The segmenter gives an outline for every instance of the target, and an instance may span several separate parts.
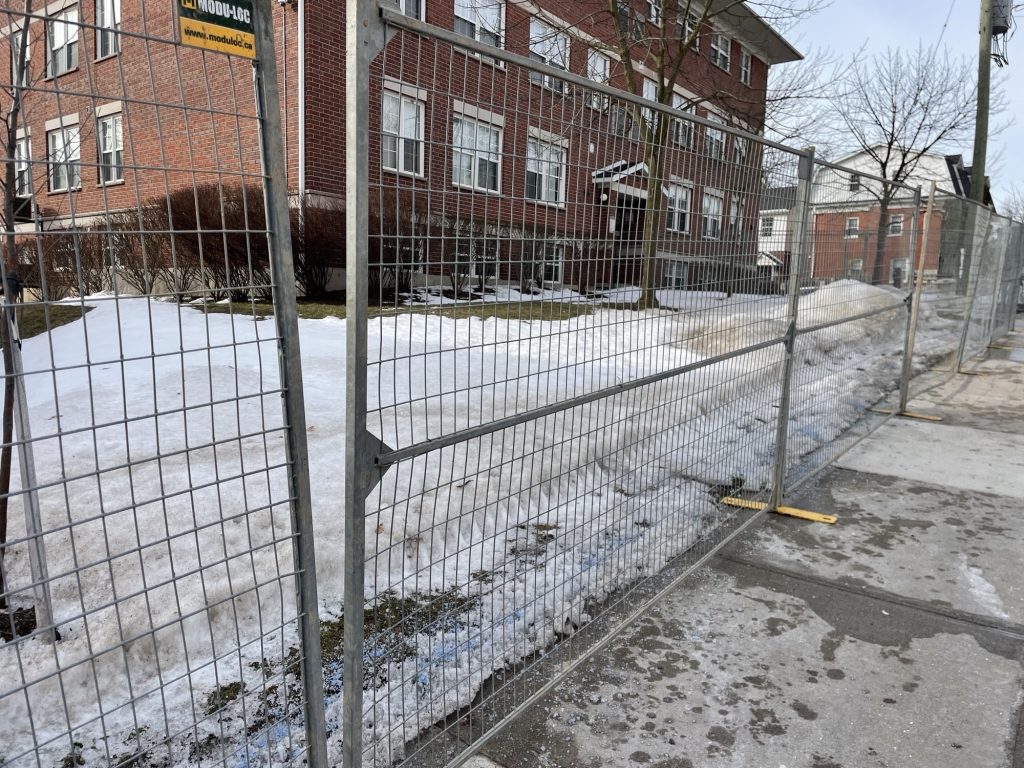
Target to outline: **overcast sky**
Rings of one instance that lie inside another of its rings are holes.
[[[915,50],[919,41],[929,46],[939,40],[955,54],[971,56],[972,62],[977,61],[980,0],[832,0],[832,4],[813,17],[803,21],[787,32],[786,37],[802,52],[814,45],[825,45],[846,60],[865,44],[867,53],[883,52],[889,47]],[[1008,190],[1013,184],[1024,185],[1024,31],[1008,42],[1010,66],[1000,69],[993,67],[993,84],[1004,92],[1010,106],[998,122],[1010,124],[1003,132],[990,140],[987,167],[998,207],[1000,190]],[[954,151],[964,154],[966,164],[971,164],[972,146],[966,145]],[[1024,24],[1019,10],[1016,21]],[[942,31],[948,14],[948,26]]]

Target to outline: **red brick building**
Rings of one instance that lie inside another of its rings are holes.
[[[538,264],[544,281],[596,286],[635,281],[647,203],[647,166],[634,111],[612,101],[413,33],[401,32],[376,60],[371,78],[371,189],[381,211],[374,226],[381,261],[414,261],[427,274],[434,264],[469,262],[472,273],[516,281]],[[87,223],[102,212],[129,209],[182,188],[215,181],[228,185],[254,180],[260,171],[249,61],[151,41],[177,37],[174,3],[137,0],[56,0],[30,22],[25,108],[15,163],[23,196],[32,199],[40,224],[48,229]],[[656,212],[664,282],[685,287],[700,281],[692,266],[754,258],[761,158],[756,148],[726,133],[681,122],[672,126],[665,162],[665,205]],[[290,194],[310,206],[343,197],[345,180],[344,101],[345,94],[344,3],[321,0],[288,0],[273,6]],[[625,88],[623,65],[609,51],[615,39],[615,20],[598,0],[569,3],[486,0],[401,0],[399,9],[428,23],[611,85]],[[673,106],[759,134],[763,128],[768,67],[800,55],[743,4],[703,25],[695,48],[686,53],[674,85]],[[645,96],[655,77],[646,40],[686,33],[694,19],[675,19],[674,3],[638,0],[619,9],[637,43],[630,53]],[[12,12],[2,22],[12,63],[22,19]]]

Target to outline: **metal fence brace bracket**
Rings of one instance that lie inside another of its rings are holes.
[[[934,422],[940,422],[944,419],[938,416],[910,411],[896,411],[895,415],[899,417]],[[893,409],[871,408],[867,408],[868,412],[884,415],[890,415],[894,414]]]
[[[782,515],[831,525],[836,523],[838,519],[835,515],[828,515],[786,506],[779,506],[769,511]],[[728,506],[759,511],[768,509],[769,504],[736,497],[723,497],[720,502]]]

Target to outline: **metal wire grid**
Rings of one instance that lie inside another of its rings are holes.
[[[501,682],[501,708],[520,706],[549,678],[526,673],[557,641],[561,671],[609,630],[588,631],[595,618],[627,605],[646,580],[683,556],[693,562],[750,514],[735,514],[716,502],[731,494],[769,500],[789,305],[781,291],[785,259],[757,266],[757,215],[765,186],[795,185],[798,155],[765,146],[712,124],[588,84],[550,67],[529,68],[502,50],[479,55],[413,23],[395,20],[404,27],[371,65],[369,85],[369,221],[368,428],[372,434],[357,450],[376,451],[382,479],[366,500],[365,535],[365,574],[362,762],[420,764],[439,749],[444,755],[485,734],[495,718],[495,699],[480,692]],[[665,163],[665,189],[651,193],[650,164]],[[661,119],[667,121],[659,153],[652,153],[640,121],[656,136]],[[664,194],[661,212],[653,215],[649,199]],[[638,311],[652,296],[660,306]]]
[[[811,253],[799,278],[806,291],[800,298],[791,395],[791,415],[787,446],[788,484],[796,483],[831,461],[882,421],[872,410],[892,406],[886,400],[899,388],[906,335],[920,211],[919,190],[816,160],[810,194],[808,247]]]
[[[993,339],[1001,338],[1014,329],[1014,323],[1020,301],[1021,277],[1024,272],[1024,225],[1018,222],[1009,222],[1010,231],[1007,241],[1007,249],[1000,281],[993,334]]]
[[[305,653],[298,645],[290,465],[286,445],[296,446],[282,419],[278,326],[256,321],[254,300],[273,295],[258,126],[250,63],[178,46],[170,6],[127,5],[114,38],[119,54],[95,61],[92,46],[100,33],[86,4],[57,17],[9,6],[0,9],[5,61],[16,38],[31,51],[23,80],[2,66],[4,111],[18,119],[8,135],[25,141],[27,153],[15,152],[20,198],[17,228],[4,232],[4,279],[5,381],[16,393],[13,448],[18,464],[5,500],[9,517],[3,549],[3,622],[0,755],[6,765],[199,764],[235,764],[296,758],[304,753],[301,713],[305,696],[295,674]],[[267,33],[268,4],[257,3],[258,22]],[[15,274],[24,284],[23,302],[14,290]],[[146,282],[143,296],[131,287],[141,275]],[[67,73],[45,69],[60,57]]]

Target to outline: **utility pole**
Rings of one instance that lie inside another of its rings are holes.
[[[981,0],[978,79],[977,86],[977,111],[973,158],[971,174],[971,198],[981,205],[985,204],[987,142],[989,130],[990,82],[992,55],[992,0]]]

